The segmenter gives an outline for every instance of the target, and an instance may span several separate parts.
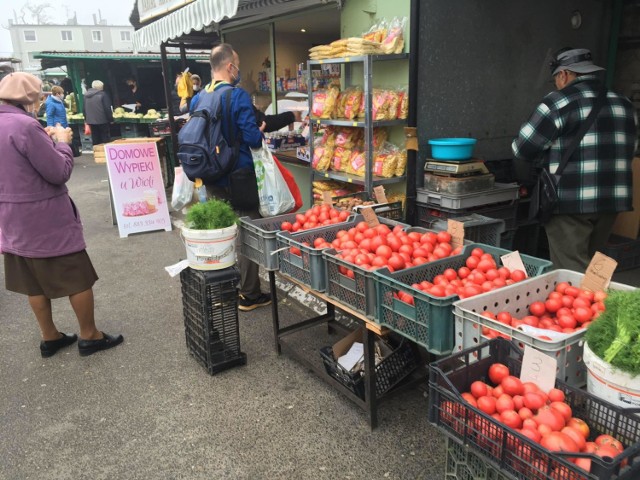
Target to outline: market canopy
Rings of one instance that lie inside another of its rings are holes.
[[[66,65],[69,60],[102,60],[125,61],[133,62],[140,61],[152,61],[161,62],[161,57],[160,53],[150,52],[133,53],[121,52],[66,52],[47,51],[34,53],[34,58],[41,59],[41,69],[45,69],[58,67]],[[206,53],[191,53],[187,54],[187,58],[191,60],[197,60],[208,61],[210,53]],[[180,60],[181,58],[179,54],[167,54],[168,60]]]
[[[133,36],[134,49],[151,48],[158,48],[161,43],[178,39],[192,32],[213,32],[217,29],[227,29],[262,21],[282,15],[306,10],[310,7],[336,3],[340,6],[344,0],[178,0],[166,2],[163,6],[167,12],[167,5],[171,5],[174,10],[160,18],[154,17],[148,18],[147,5],[161,0],[136,0],[136,6],[130,18],[131,23],[136,29]]]

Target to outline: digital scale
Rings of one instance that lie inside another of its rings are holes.
[[[424,169],[425,173],[428,173],[442,176],[463,177],[489,174],[490,173],[483,161],[476,159],[469,159],[469,160],[457,162],[452,162],[433,160],[427,160]]]

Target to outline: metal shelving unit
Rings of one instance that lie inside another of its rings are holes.
[[[344,119],[326,119],[310,118],[310,125],[314,127],[325,125],[341,126],[363,128],[366,158],[365,177],[333,171],[319,172],[311,168],[311,182],[316,178],[326,178],[364,186],[366,191],[371,193],[374,186],[399,182],[405,180],[406,176],[386,178],[373,176],[373,149],[372,144],[374,128],[401,125],[406,125],[406,120],[394,120],[372,121],[373,64],[382,61],[392,61],[405,60],[409,58],[408,54],[394,54],[390,55],[368,55],[320,60],[308,60],[307,65],[308,77],[311,86],[312,78],[312,67],[317,65],[336,64],[344,64],[348,66],[362,63],[364,78],[363,92],[365,100],[365,117],[363,121],[359,121]],[[314,155],[313,135],[312,130],[309,145],[311,159]],[[309,95],[309,112],[312,112],[313,100],[313,91]],[[349,84],[350,76],[349,70],[345,74],[345,83]],[[313,203],[313,192],[311,192],[311,203]]]

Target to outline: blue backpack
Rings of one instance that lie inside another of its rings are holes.
[[[222,134],[222,106],[224,101],[227,115],[228,129],[231,138],[235,138],[231,116],[231,95],[234,87],[220,88],[211,92],[203,91],[199,96],[197,108],[178,134],[178,158],[185,174],[192,182],[199,178],[206,184],[212,184],[230,174],[236,166],[239,155],[239,144],[236,140],[235,145],[229,145]]]

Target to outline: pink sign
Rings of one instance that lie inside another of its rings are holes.
[[[113,205],[121,238],[133,233],[160,230],[171,231],[171,224],[162,177],[156,142],[148,143],[113,143],[105,145],[105,151]]]

